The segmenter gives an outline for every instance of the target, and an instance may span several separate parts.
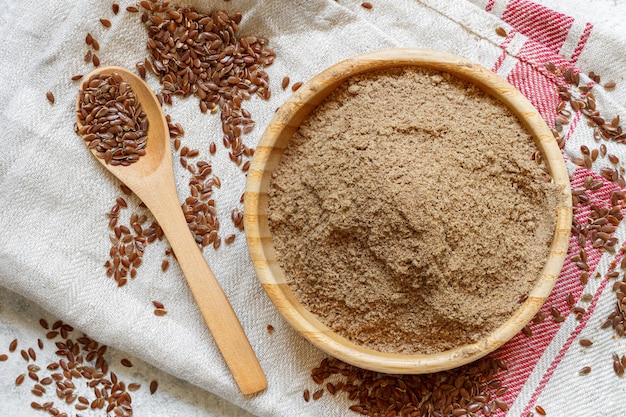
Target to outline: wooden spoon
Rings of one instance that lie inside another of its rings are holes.
[[[93,75],[116,73],[129,84],[142,106],[149,120],[148,138],[145,149],[147,153],[137,161],[127,166],[106,164],[103,158],[95,157],[103,166],[124,183],[142,200],[157,220],[168,240],[206,323],[242,394],[251,394],[264,390],[267,386],[267,381],[253,350],[232,307],[208,265],[189,229],[181,209],[174,180],[169,130],[165,118],[158,100],[146,83],[130,71],[116,67],[100,67],[85,77],[88,81]],[[77,112],[81,106],[77,101]],[[78,126],[82,127],[79,119]]]

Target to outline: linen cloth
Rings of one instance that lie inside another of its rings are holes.
[[[220,356],[174,261],[166,272],[160,271],[167,242],[156,242],[147,248],[136,278],[121,288],[104,275],[110,245],[106,214],[120,194],[119,183],[90,155],[80,137],[73,132],[75,99],[78,85],[69,81],[72,74],[87,73],[92,67],[82,62],[86,50],[84,39],[88,31],[99,41],[101,64],[132,68],[146,57],[146,35],[137,15],[124,11],[131,2],[121,1],[117,17],[111,12],[111,1],[0,1],[0,62],[3,81],[0,85],[3,154],[0,156],[0,286],[21,295],[99,341],[141,359],[179,378],[212,392],[259,416],[352,416],[344,396],[327,396],[316,402],[305,403],[302,399],[302,389],[316,387],[309,377],[310,370],[325,356],[297,334],[279,316],[257,281],[241,233],[232,244],[216,251],[205,249],[205,256],[231,302],[269,379],[268,390],[252,397],[241,396]],[[283,76],[304,81],[347,56],[392,47],[419,47],[454,53],[481,64],[506,78],[530,99],[551,126],[555,123],[558,87],[565,81],[546,70],[546,61],[580,70],[582,83],[591,69],[608,81],[614,79],[618,85],[611,91],[595,86],[593,91],[605,116],[626,115],[626,32],[613,21],[603,26],[588,22],[582,13],[567,14],[526,0],[375,1],[373,10],[360,7],[360,1],[180,1],[203,11],[222,9],[243,14],[239,34],[265,36],[277,54],[276,62],[268,68],[273,97],[268,101],[253,99],[243,105],[251,112],[257,128],[243,139],[254,147],[276,109],[292,93],[279,88]],[[518,335],[498,353],[509,362],[509,370],[499,376],[509,389],[503,398],[510,406],[508,416],[523,416],[539,404],[551,415],[620,415],[626,410],[623,398],[626,386],[611,368],[612,352],[626,355],[626,341],[599,327],[613,308],[615,296],[607,279],[590,279],[585,288],[579,282],[580,272],[569,257],[544,310],[555,306],[568,318],[558,325],[548,321],[532,326],[533,338]],[[215,195],[223,236],[236,231],[228,219],[232,209],[238,207],[245,179],[229,160],[221,145],[221,129],[218,115],[200,114],[196,98],[176,99],[164,111],[185,128],[184,145],[199,149],[208,158],[208,145],[216,141],[218,153],[209,159],[223,183]],[[599,146],[580,113],[565,127],[565,158],[575,184],[611,164],[600,158],[590,171],[570,163],[572,156],[580,156],[580,145],[587,144],[591,149]],[[614,256],[590,250],[590,273],[597,271],[604,277]],[[188,175],[178,164],[173,164],[181,202],[187,194]],[[581,322],[567,308],[566,295],[571,292],[579,304],[588,309]],[[591,195],[592,203],[605,206],[615,185],[607,181],[601,192]],[[607,142],[609,152],[626,161],[625,145]],[[168,315],[156,318],[152,313],[152,300],[165,304]],[[592,348],[581,348],[576,341],[582,336],[594,340]],[[140,210],[137,199],[129,198],[130,208],[121,215]],[[584,304],[578,301],[583,292],[593,294],[593,302]],[[578,371],[584,364],[593,368],[591,375],[580,377]],[[148,84],[157,92],[161,89],[156,78],[148,76]],[[575,213],[579,222],[587,222],[588,210]],[[53,91],[57,101],[51,106],[44,94]],[[624,239],[623,225],[614,233],[621,243]],[[111,28],[101,26],[100,17],[112,20]],[[506,38],[496,34],[497,26],[508,31]],[[578,253],[577,242],[572,238],[572,253]],[[271,324],[277,330],[269,335],[265,326]]]

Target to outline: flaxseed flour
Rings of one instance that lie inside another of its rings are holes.
[[[554,235],[559,188],[550,182],[544,169],[530,158],[538,148],[516,117],[504,106],[474,86],[445,73],[409,67],[351,77],[310,114],[292,138],[272,177],[269,193],[269,222],[278,259],[297,298],[327,326],[358,344],[386,352],[433,353],[479,339],[502,324],[519,305],[518,300],[530,290],[543,267]]]

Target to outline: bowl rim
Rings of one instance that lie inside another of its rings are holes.
[[[335,63],[306,82],[279,108],[260,139],[247,174],[244,201],[244,226],[249,253],[257,276],[269,298],[288,323],[314,345],[331,356],[358,367],[378,372],[398,374],[414,374],[435,372],[452,369],[472,362],[496,350],[521,331],[539,310],[550,293],[558,277],[568,250],[572,215],[572,207],[569,177],[561,152],[551,131],[536,109],[526,97],[502,77],[476,63],[457,55],[425,49],[393,48],[354,56]],[[286,282],[284,273],[277,262],[267,219],[267,192],[271,178],[271,173],[288,141],[308,114],[339,85],[354,75],[396,67],[417,66],[446,72],[475,85],[505,105],[515,114],[532,136],[543,157],[554,182],[562,186],[562,197],[557,207],[557,219],[555,232],[548,257],[540,276],[527,297],[511,317],[486,337],[475,342],[433,354],[407,354],[382,352],[359,345],[332,331],[302,305]]]

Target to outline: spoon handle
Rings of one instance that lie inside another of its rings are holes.
[[[150,210],[163,230],[181,268],[202,315],[225,361],[242,393],[246,395],[264,390],[267,386],[266,378],[255,354],[231,305],[203,256],[189,229],[178,201],[175,184],[172,175],[160,175],[156,172],[154,178],[159,178],[159,182],[151,186],[150,192],[137,194]],[[155,192],[154,186],[160,191]]]

